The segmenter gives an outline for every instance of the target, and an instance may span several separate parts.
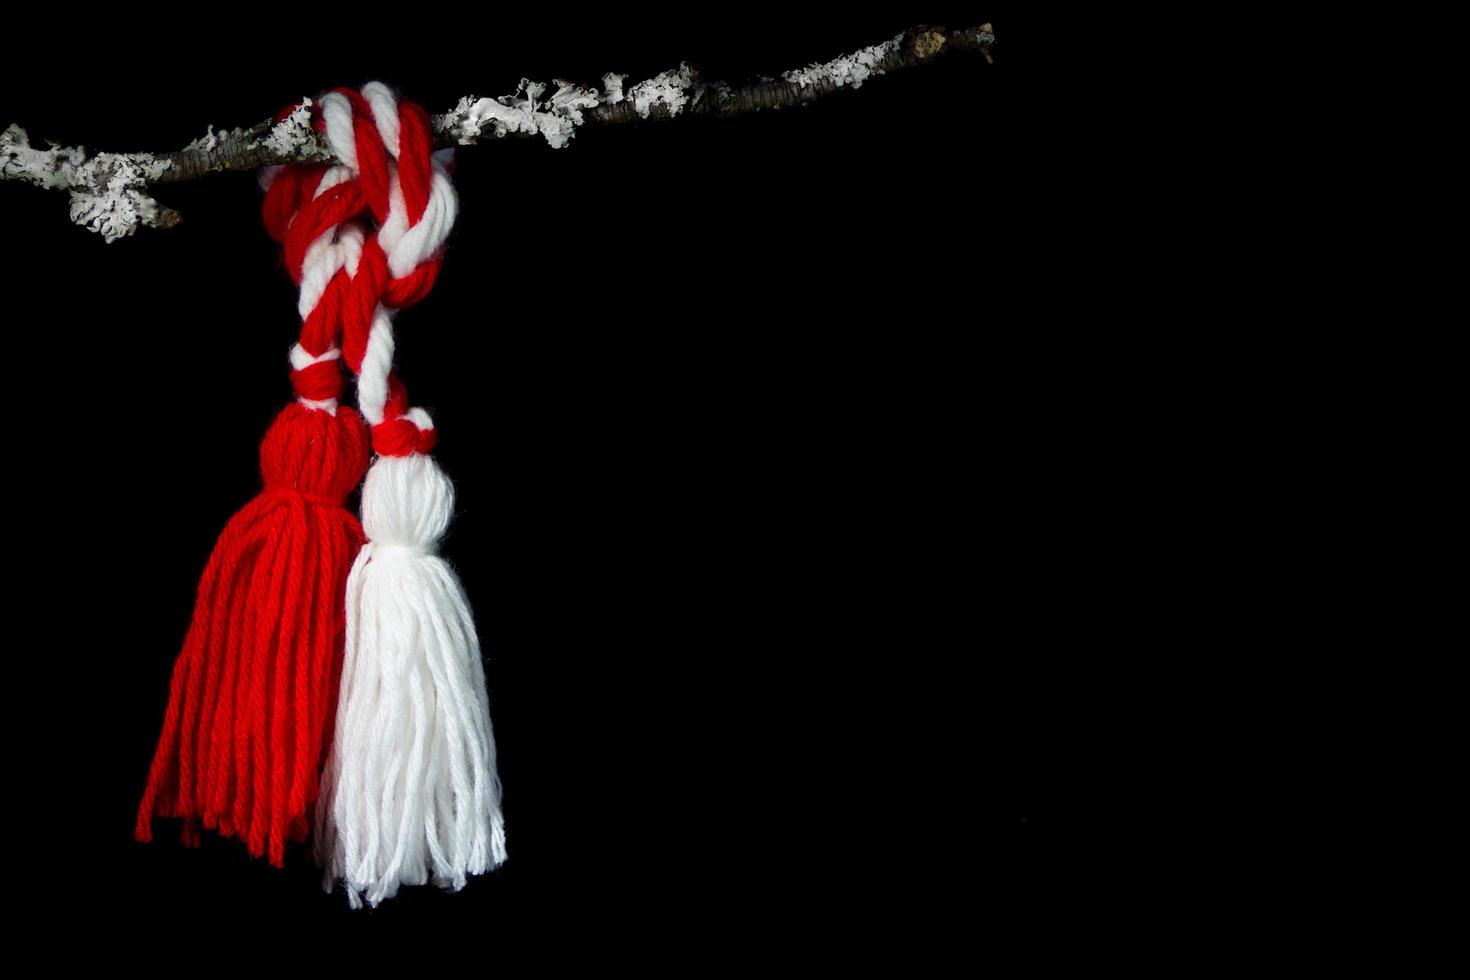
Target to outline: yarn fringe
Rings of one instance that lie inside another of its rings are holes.
[[[359,417],[310,419],[295,405],[279,417],[261,450],[267,488],[231,518],[214,547],[198,587],[191,624],[173,669],[167,708],[133,829],[136,840],[150,842],[154,818],[182,818],[181,844],[198,846],[200,827],[243,840],[251,854],[283,868],[286,844],[306,840],[334,716],[345,621],[342,592],[351,562],[365,540],[358,519],[341,506],[341,483],[351,481],[354,456],[366,460],[366,437]],[[315,460],[289,480],[282,459],[298,455],[306,445],[338,461]]]
[[[363,526],[370,539],[354,561],[347,583],[345,648],[332,749],[323,772],[314,841],[327,892],[340,880],[353,908],[394,897],[401,885],[433,884],[454,892],[464,887],[468,876],[487,872],[506,860],[501,795],[483,663],[471,612],[461,584],[449,565],[433,552],[452,512],[453,489],[429,456],[380,457],[369,471],[363,490]]]

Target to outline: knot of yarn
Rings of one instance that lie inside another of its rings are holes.
[[[318,354],[311,353],[299,342],[292,350],[290,356],[292,385],[299,402],[307,408],[321,409],[331,413],[335,412],[342,385],[342,378],[338,362],[341,356],[340,348],[331,347]]]
[[[438,555],[436,544],[432,543],[426,546],[395,543],[385,543],[369,541],[365,547],[371,550],[372,557],[380,560],[385,558],[410,559],[430,557],[434,557]]]
[[[383,456],[425,452],[433,445],[433,425],[425,411],[410,407],[392,370],[394,313],[423,299],[437,279],[446,240],[457,215],[457,197],[449,177],[454,149],[434,151],[431,117],[420,105],[399,98],[382,82],[370,82],[359,90],[339,86],[313,101],[312,124],[333,149],[335,164],[290,164],[261,173],[267,191],[262,213],[268,232],[282,245],[285,265],[300,289],[301,340],[292,357],[292,380],[299,405],[333,411],[340,391],[340,359],[357,378],[359,410],[373,428],[373,448]],[[299,107],[278,112],[278,121]]]
[[[341,503],[363,478],[369,463],[369,434],[362,418],[354,409],[344,407],[333,413],[315,410],[294,402],[279,413],[267,432],[260,449],[261,472],[267,491],[291,490],[310,498]]]

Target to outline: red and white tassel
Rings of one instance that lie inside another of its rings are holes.
[[[378,209],[379,227],[362,252],[362,265],[378,293],[375,307],[358,301],[344,329],[344,358],[357,377],[358,401],[378,454],[363,487],[362,508],[368,542],[358,555],[347,581],[345,649],[332,752],[323,771],[314,848],[328,891],[340,880],[353,908],[394,897],[401,885],[427,884],[458,891],[471,876],[492,870],[506,859],[501,797],[483,661],[468,601],[451,567],[436,553],[453,511],[453,486],[428,454],[436,434],[427,413],[410,405],[393,369],[393,313],[424,295],[437,275],[442,249],[457,214],[457,201],[448,173],[453,151],[433,152],[427,113],[373,82],[357,93],[336,93],[322,101],[326,136],[340,160],[383,167],[369,183],[386,192]]]
[[[429,115],[379,83],[325,94],[313,124],[332,144],[336,165],[294,164],[262,169],[263,218],[300,290],[301,336],[290,357],[297,400],[279,415],[261,447],[265,491],[226,526],[200,584],[194,618],[174,670],[164,723],[136,820],[135,836],[149,840],[154,816],[183,817],[185,842],[197,843],[200,826],[245,839],[251,852],[283,865],[286,845],[315,830],[313,853],[325,870],[328,891],[340,879],[352,905],[377,904],[406,884],[432,883],[454,890],[506,860],[505,834],[483,662],[465,590],[436,550],[453,512],[453,488],[429,455],[436,434],[426,412],[410,406],[393,369],[392,315],[429,293],[458,204],[448,177],[453,151],[433,152]],[[378,455],[364,486],[362,507],[372,538],[341,504],[367,468],[369,442]],[[343,365],[358,377],[359,412],[338,405]],[[377,223],[371,234],[359,219],[367,212]]]

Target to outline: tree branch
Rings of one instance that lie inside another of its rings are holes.
[[[547,96],[547,85],[523,78],[515,94],[498,98],[465,97],[448,113],[432,116],[437,148],[476,144],[484,137],[544,137],[553,148],[565,148],[579,127],[612,125],[693,115],[728,117],[807,104],[849,87],[856,89],[872,77],[925,64],[950,51],[980,52],[990,63],[995,37],[989,22],[974,28],[954,31],[932,26],[917,26],[877,44],[827,62],[785,72],[779,77],[762,76],[734,87],[722,81],[706,81],[688,64],[625,88],[626,75],[605,74],[600,90],[555,78],[556,90]],[[148,186],[279,164],[333,160],[329,145],[310,125],[311,99],[305,99],[280,123],[268,119],[246,128],[207,133],[180,150],[162,153],[100,153],[89,157],[84,147],[31,148],[25,131],[13,123],[0,136],[0,180],[17,180],[71,193],[71,221],[101,234],[108,243],[133,233],[139,225],[170,228],[180,221],[179,213],[158,203],[147,192]]]

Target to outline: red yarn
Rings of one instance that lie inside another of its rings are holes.
[[[397,310],[422,300],[438,277],[439,255],[394,280],[375,234],[365,239],[355,276],[339,269],[301,325],[299,345],[313,360],[340,346],[343,356],[306,364],[290,374],[297,401],[278,414],[260,448],[264,490],[229,521],[214,548],[198,587],[192,622],[173,669],[167,708],[133,831],[138,841],[150,841],[154,817],[182,818],[182,843],[198,844],[200,827],[243,840],[251,854],[283,867],[286,843],[305,841],[333,728],[345,625],[345,584],[353,561],[365,540],[359,521],[341,505],[365,474],[371,449],[384,456],[430,451],[437,433],[412,423],[406,390],[392,373],[383,421],[371,431],[358,411],[334,405],[342,390],[343,366],[355,374],[360,369],[378,303]],[[261,216],[295,282],[301,283],[306,250],[323,233],[368,211],[380,223],[388,217],[392,165],[365,100],[354,90],[338,89],[351,101],[359,173],[316,195],[329,166],[293,163],[280,168],[267,190]],[[427,209],[433,180],[431,119],[420,106],[400,100],[399,184],[412,223]],[[314,107],[311,125],[321,132],[325,124]],[[278,122],[297,107],[277,113]]]
[[[384,422],[372,428],[372,442],[375,453],[382,456],[405,456],[416,452],[426,454],[432,450],[437,438],[436,428],[420,429],[411,421],[403,416],[409,409],[406,390],[395,372],[390,372],[388,379],[389,391],[384,413]]]
[[[331,733],[340,674],[346,576],[364,538],[359,522],[341,503],[367,470],[368,430],[358,413],[345,407],[334,415],[293,404],[279,413],[260,450],[265,489],[230,520],[216,544],[199,585],[192,622],[173,670],[168,707],[135,825],[135,838],[150,841],[153,817],[183,818],[182,843],[198,844],[200,825],[245,842],[251,854],[283,867],[286,842],[304,842]]]

